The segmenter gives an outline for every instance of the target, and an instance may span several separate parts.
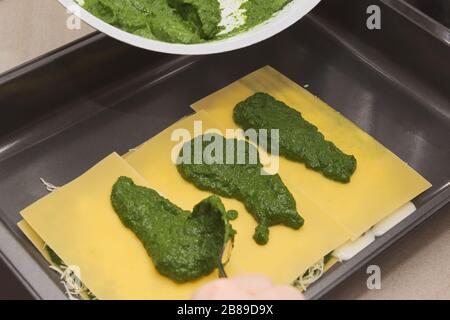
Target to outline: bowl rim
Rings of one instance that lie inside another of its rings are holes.
[[[267,39],[284,30],[302,18],[321,2],[321,0],[293,0],[283,9],[267,21],[247,31],[226,39],[197,44],[184,44],[170,43],[146,38],[129,33],[111,25],[98,18],[83,8],[74,0],[58,0],[67,10],[67,14],[73,14],[92,27],[118,40],[143,49],[164,53],[174,54],[195,55],[201,55],[218,53],[232,51],[252,45]]]

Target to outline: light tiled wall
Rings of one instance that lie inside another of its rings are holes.
[[[69,30],[66,26],[66,22],[68,15],[65,8],[60,5],[57,0],[0,0],[0,73],[1,73],[15,66],[76,39],[93,31],[89,26],[82,24],[81,30]]]

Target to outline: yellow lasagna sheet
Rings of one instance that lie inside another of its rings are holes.
[[[353,241],[381,220],[429,188],[431,184],[395,155],[349,120],[303,88],[270,67],[265,67],[192,105],[195,111],[206,111],[222,130],[237,128],[233,120],[233,112],[235,105],[257,92],[265,92],[282,101],[301,112],[305,119],[317,126],[327,139],[334,143],[347,154],[353,154],[357,160],[357,168],[349,184],[343,184],[327,179],[319,173],[308,169],[302,164],[290,161],[281,156],[280,163],[280,175],[289,186],[294,186],[324,212],[345,229]]]
[[[159,274],[142,244],[132,231],[124,227],[111,205],[110,196],[113,185],[120,176],[129,176],[139,185],[150,186],[125,160],[116,154],[112,154],[77,179],[40,200],[21,212],[27,224],[19,224],[35,245],[43,248],[44,241],[68,265],[78,266],[81,271],[81,281],[100,299],[189,299],[194,291],[201,285],[218,277],[216,272],[197,281],[181,285]],[[48,258],[41,248],[41,253]],[[193,207],[183,207],[189,210]]]
[[[244,274],[262,274],[268,276],[277,284],[290,284],[300,275],[304,273],[308,268],[349,239],[345,231],[324,213],[304,194],[294,189],[288,184],[287,186],[293,194],[297,202],[298,210],[305,220],[305,225],[299,230],[294,230],[284,226],[275,226],[270,228],[270,239],[268,244],[264,246],[257,245],[252,237],[256,226],[255,220],[246,210],[242,203],[232,199],[221,198],[227,210],[234,209],[239,212],[239,218],[231,223],[237,231],[234,248],[231,255],[231,259],[226,266],[226,271],[229,276],[234,276]],[[207,116],[205,112],[200,112],[176,123],[126,156],[126,160],[157,190],[174,203],[184,208],[190,208],[203,199],[208,197],[210,193],[198,190],[195,186],[184,180],[178,172],[176,166],[172,160],[172,155],[177,155],[182,145],[176,138],[180,138],[183,132],[189,134],[192,139],[198,135],[218,127]],[[198,127],[201,123],[201,130],[194,131],[195,123]]]
[[[19,228],[25,235],[29,240],[41,254],[49,263],[49,264],[53,265],[53,263],[48,253],[45,249],[45,243],[42,239],[30,226],[25,220],[21,220],[17,225]]]
[[[46,260],[49,264],[49,265],[54,267],[58,269],[63,272],[60,265],[56,265],[52,260],[46,248],[46,244],[42,239],[31,227],[25,220],[22,220],[17,223],[18,227]],[[92,300],[92,299],[85,290],[80,290],[78,293],[80,298],[84,300]]]

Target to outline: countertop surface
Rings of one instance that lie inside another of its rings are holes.
[[[366,284],[367,279],[366,268],[360,270],[327,296],[328,299],[450,299],[450,205],[447,205],[433,217],[371,262],[381,268],[382,283],[381,290],[368,290]],[[0,73],[74,40],[93,31],[90,27],[82,24],[80,30],[69,30],[66,26],[68,15],[63,7],[55,0],[0,0]],[[0,287],[0,297],[7,297],[6,293]]]

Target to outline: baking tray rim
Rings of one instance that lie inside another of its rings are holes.
[[[442,42],[449,46],[450,46],[450,30],[446,27],[440,23],[413,6],[403,0],[380,0],[380,1],[399,13],[418,26]]]
[[[385,250],[394,244],[401,238],[439,211],[443,207],[450,202],[450,185],[446,185],[442,192],[428,202],[424,203],[415,213],[395,227],[385,235],[377,239],[372,245],[350,261],[334,268],[329,272],[318,282],[309,289],[306,296],[311,299],[316,299],[321,297],[346,279]],[[21,246],[21,244],[24,240],[19,238],[11,229],[11,227],[0,218],[0,230],[4,229],[6,232],[2,237],[5,241],[0,241],[0,257],[9,267],[18,280],[29,290],[31,295],[35,298],[42,298],[47,296],[51,296],[61,298],[65,297],[63,291],[49,278],[50,283],[39,281],[23,273],[16,267],[19,262],[6,255],[2,249],[10,244]],[[52,62],[58,58],[87,45],[93,42],[99,41],[107,36],[98,32],[94,32],[83,37],[64,46],[51,51],[2,74],[0,74],[0,85],[27,74],[27,73]],[[29,268],[30,272],[37,271],[43,271],[42,267],[33,257],[31,252],[22,247],[25,252],[33,263]],[[391,0],[380,0],[385,3],[391,2]]]

